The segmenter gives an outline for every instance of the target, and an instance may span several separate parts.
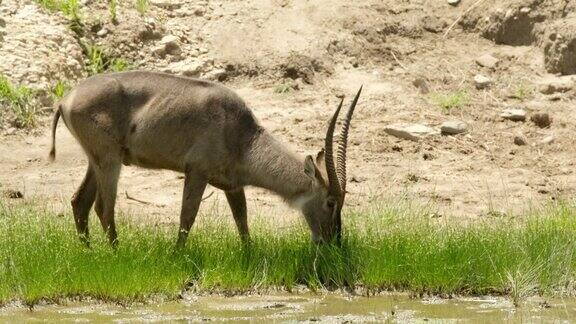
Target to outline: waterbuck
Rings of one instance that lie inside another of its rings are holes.
[[[198,211],[205,187],[209,184],[224,191],[242,240],[249,241],[249,234],[244,186],[254,186],[267,189],[279,195],[292,206],[302,210],[315,242],[339,241],[341,236],[341,212],[346,192],[346,153],[348,132],[352,115],[362,88],[357,92],[344,120],[335,162],[333,147],[333,135],[342,101],[329,122],[323,150],[315,158],[308,156],[302,159],[290,152],[259,124],[243,100],[231,90],[216,83],[155,72],[133,71],[93,76],[81,82],[57,104],[52,125],[52,145],[49,158],[53,161],[55,156],[55,133],[60,116],[86,153],[89,162],[85,177],[71,200],[76,228],[82,240],[88,245],[88,214],[95,201],[95,211],[110,242],[114,245],[117,240],[114,216],[118,180],[122,164],[159,169],[167,169],[184,173],[185,177],[177,246],[184,246]]]

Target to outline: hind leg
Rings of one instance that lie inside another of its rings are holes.
[[[76,228],[81,241],[85,244],[89,246],[89,238],[88,219],[89,213],[95,199],[97,187],[93,166],[89,164],[86,174],[81,184],[74,195],[71,202],[72,206]]]
[[[101,161],[95,169],[98,191],[98,196],[95,210],[99,216],[102,227],[106,234],[110,242],[114,247],[117,243],[117,232],[116,232],[114,216],[117,191],[117,186],[121,168],[121,163],[118,161],[109,161]]]

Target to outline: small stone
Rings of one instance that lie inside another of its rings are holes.
[[[460,0],[447,0],[448,4],[453,6],[457,6],[460,2]]]
[[[532,115],[530,119],[534,124],[541,128],[546,128],[550,126],[552,122],[552,118],[546,113],[537,113],[533,115]]]
[[[435,133],[434,129],[420,124],[395,124],[387,126],[383,130],[388,134],[400,138],[414,141],[418,141],[422,138]]]
[[[484,89],[490,86],[491,82],[491,79],[483,75],[479,74],[474,77],[474,79],[475,85],[477,89]]]
[[[477,64],[483,67],[491,68],[492,69],[496,67],[500,60],[489,54],[485,54],[475,59]]]
[[[539,87],[539,91],[544,94],[552,94],[559,93],[568,92],[575,88],[576,88],[576,82],[573,76],[548,76],[536,81]]]
[[[521,135],[518,135],[514,137],[514,144],[520,146],[524,146],[528,144],[526,139],[525,137]]]
[[[414,79],[412,83],[415,87],[419,89],[421,94],[427,94],[430,92],[429,88],[425,79],[421,77]]]
[[[99,37],[103,37],[107,35],[109,31],[107,30],[109,29],[103,28],[101,29],[97,32],[97,36]]]
[[[3,193],[6,198],[15,199],[20,199],[24,197],[23,193],[20,191],[18,190],[8,189],[3,191]]]
[[[150,5],[158,7],[163,9],[170,10],[179,9],[182,5],[183,4],[178,1],[168,0],[150,0]]]
[[[526,117],[526,111],[523,109],[505,109],[500,115],[502,118],[513,121],[525,121]]]
[[[555,140],[556,139],[554,135],[549,135],[540,141],[540,144],[545,145],[552,144]]]
[[[166,53],[173,55],[179,55],[182,51],[180,47],[180,42],[179,38],[173,35],[165,35],[160,41],[160,45],[163,45],[165,49]]]
[[[444,135],[454,135],[466,132],[467,130],[467,125],[465,122],[459,121],[447,121],[442,124],[440,130],[441,128],[441,134]]]

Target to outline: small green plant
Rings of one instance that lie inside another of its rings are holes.
[[[524,83],[520,83],[515,89],[512,95],[512,97],[518,99],[522,101],[528,98],[533,93],[534,89],[530,86]]]
[[[135,5],[135,6],[137,10],[140,14],[142,16],[144,16],[148,10],[149,4],[148,0],[136,0]]]
[[[117,17],[117,4],[118,6],[117,0],[110,0],[109,3],[109,9],[111,22],[115,24],[118,22]]]
[[[99,46],[93,45],[89,45],[86,49],[88,60],[87,68],[89,75],[93,75],[101,73],[105,71],[105,65],[104,52]]]
[[[454,93],[444,94],[435,93],[437,94],[432,94],[432,99],[434,103],[447,113],[456,108],[461,108],[469,102],[470,98],[467,92],[463,90],[460,90]]]
[[[36,125],[36,107],[34,103],[34,93],[32,89],[24,86],[14,86],[5,76],[0,74],[0,103],[8,106],[13,116],[12,122],[15,127],[22,128],[30,128]]]
[[[39,5],[44,8],[51,11],[59,11],[71,19],[79,19],[80,16],[79,11],[79,4],[78,0],[35,0]]]
[[[114,58],[110,61],[108,70],[115,72],[120,72],[125,71],[130,69],[130,65],[125,59],[121,58]]]
[[[123,58],[114,57],[108,54],[106,50],[96,45],[90,45],[86,47],[86,53],[88,58],[87,69],[89,75],[93,75],[98,74],[109,71],[118,72],[129,70],[131,67],[128,61]]]
[[[289,83],[283,83],[274,87],[274,93],[282,94],[291,92],[293,89],[292,85]]]
[[[60,80],[58,80],[54,86],[51,91],[52,92],[52,96],[55,101],[64,97],[65,93],[71,88],[67,82]]]
[[[69,26],[74,33],[80,37],[82,36],[83,32],[82,24],[80,16],[80,8],[78,0],[35,0],[40,6],[48,10],[53,11],[58,11],[63,13],[69,20]]]

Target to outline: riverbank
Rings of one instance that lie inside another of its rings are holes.
[[[330,246],[318,247],[311,244],[307,229],[301,224],[280,229],[264,222],[251,224],[253,243],[244,248],[231,224],[216,215],[193,230],[186,249],[173,251],[176,226],[167,227],[136,224],[119,217],[120,244],[115,251],[108,245],[94,217],[91,226],[92,240],[91,249],[84,248],[75,235],[72,217],[69,213],[58,215],[36,204],[23,204],[14,205],[0,204],[0,297],[2,303],[19,300],[31,305],[41,301],[56,301],[77,296],[89,296],[99,300],[123,302],[144,301],[150,296],[161,295],[168,299],[177,299],[183,291],[240,293],[280,287],[288,291],[303,286],[310,290],[341,289],[369,294],[384,291],[409,291],[415,294],[449,295],[507,295],[516,303],[532,295],[556,296],[573,294],[576,269],[576,208],[561,204],[544,208],[529,215],[491,217],[483,221],[465,225],[448,223],[424,210],[405,207],[377,206],[368,210],[345,215],[345,236],[342,248]]]

